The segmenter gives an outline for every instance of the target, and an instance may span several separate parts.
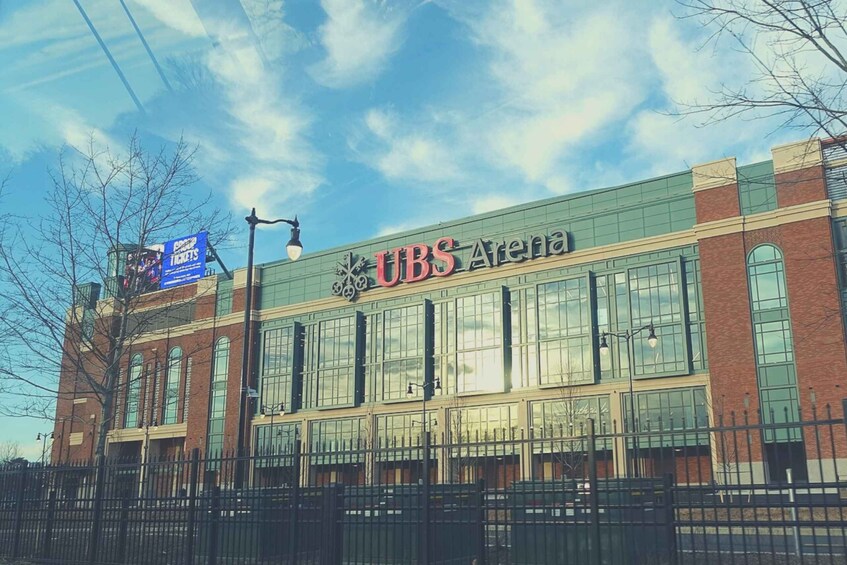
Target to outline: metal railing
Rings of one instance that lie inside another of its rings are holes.
[[[762,425],[746,414],[729,415],[712,426],[687,427],[673,422],[654,422],[655,431],[619,432],[595,433],[593,420],[569,436],[554,429],[455,434],[462,442],[433,437],[431,442],[358,443],[302,446],[296,441],[291,449],[242,458],[223,456],[201,458],[198,451],[172,459],[118,460],[53,466],[21,465],[0,469],[0,558],[48,563],[229,564],[455,563],[498,564],[701,564],[844,563],[847,558],[847,428],[828,408],[808,421]],[[244,488],[234,489],[238,469],[248,469]]]

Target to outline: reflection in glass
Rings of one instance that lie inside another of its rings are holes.
[[[272,406],[283,404],[291,410],[293,407],[292,388],[294,364],[294,326],[263,331],[263,341],[260,391],[261,401],[256,404]]]
[[[566,397],[559,399],[531,403],[531,420],[534,438],[555,438],[581,436],[587,434],[587,420],[592,417],[595,421],[596,433],[611,433],[611,422],[608,396],[595,396],[597,397],[571,398]]]
[[[168,364],[166,372],[166,381],[163,386],[165,399],[164,399],[163,424],[172,424],[177,422],[177,409],[179,397],[179,390],[182,362],[182,349],[179,347],[173,347],[168,354]]]
[[[453,301],[435,304],[435,375],[445,386],[447,394],[502,391],[504,387],[502,333],[501,292],[492,292],[483,294],[458,298]]]
[[[773,245],[765,244],[755,248],[748,257],[748,277],[761,409],[763,423],[783,423],[799,420],[799,404],[793,353],[793,341],[788,309],[784,267],[781,251]],[[802,440],[800,430],[796,428],[783,428],[775,430],[766,430],[765,442],[793,442]]]
[[[131,360],[128,375],[128,380],[126,390],[126,410],[124,424],[124,428],[134,428],[139,426],[139,409],[142,366],[142,356],[139,354],[134,354]]]
[[[472,443],[498,439],[517,437],[518,424],[517,419],[517,406],[511,405],[501,405],[452,409],[448,411],[450,443]]]
[[[352,404],[355,399],[355,349],[356,319],[354,315],[307,325],[304,329],[303,394],[303,408],[312,408]]]
[[[207,438],[207,454],[214,456],[222,453],[224,445],[224,427],[226,412],[227,382],[230,348],[229,338],[222,337],[216,342],[213,354],[212,377],[209,422],[209,432]]]
[[[406,387],[409,382],[423,383],[424,357],[425,345],[424,341],[425,309],[423,304],[393,309],[366,316],[366,395],[370,401],[407,399]],[[415,389],[415,395],[420,394],[420,389]]]

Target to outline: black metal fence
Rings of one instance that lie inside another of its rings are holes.
[[[460,564],[770,564],[847,562],[847,432],[843,418],[833,418],[828,408],[808,421],[766,425],[748,423],[746,415],[731,416],[714,427],[686,428],[659,422],[659,431],[595,433],[592,420],[573,437],[551,429],[524,434],[456,435],[464,440],[451,443],[438,438],[407,444],[374,445],[364,442],[302,448],[298,440],[289,451],[259,454],[248,458],[219,457],[204,459],[195,451],[184,458],[143,461],[104,460],[99,465],[19,466],[0,470],[0,558],[55,563],[244,564],[382,564],[417,563]],[[247,477],[243,488],[235,488],[236,477]]]

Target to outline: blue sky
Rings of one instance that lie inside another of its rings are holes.
[[[118,0],[79,0],[120,67],[143,109],[139,111],[72,0],[5,0],[0,7],[0,176],[10,175],[2,208],[36,219],[58,149],[64,145],[84,146],[93,134],[97,143],[118,146],[135,130],[149,147],[172,144],[181,136],[199,147],[196,166],[202,178],[196,190],[211,190],[217,205],[243,217],[253,205],[262,217],[300,216],[306,252],[559,194],[612,185],[682,170],[696,163],[735,155],[741,163],[768,159],[770,146],[799,137],[799,132],[783,132],[770,120],[732,121],[701,129],[695,122],[666,115],[677,100],[695,101],[722,84],[742,84],[752,69],[730,46],[701,48],[705,34],[698,22],[674,18],[679,9],[673,2],[618,0],[599,2],[420,0],[125,0],[171,87],[160,77]],[[2,420],[0,439],[18,439],[32,457],[38,451],[31,422]],[[270,231],[257,236],[257,261],[281,258],[284,233]],[[220,252],[231,269],[244,266],[247,230]]]

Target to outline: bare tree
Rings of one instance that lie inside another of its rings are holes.
[[[706,124],[738,116],[780,118],[783,127],[796,127],[815,135],[838,137],[847,131],[847,101],[845,87],[847,80],[847,29],[844,24],[847,17],[842,4],[833,0],[676,0],[685,9],[681,17],[696,18],[710,31],[709,42],[718,47],[727,45],[744,54],[755,69],[744,84],[722,86],[704,100],[682,100],[680,113],[702,115]]]
[[[192,166],[195,150],[181,141],[169,151],[146,152],[134,135],[122,150],[100,149],[92,138],[86,151],[62,151],[46,201],[46,211],[41,217],[9,227],[0,244],[0,333],[7,332],[12,338],[0,358],[0,386],[16,400],[3,406],[3,413],[52,418],[55,402],[82,395],[95,401],[99,409],[95,457],[103,457],[107,431],[112,427],[118,395],[144,376],[142,371],[121,376],[137,341],[146,332],[169,325],[174,318],[186,315],[179,307],[186,302],[179,292],[167,291],[152,294],[147,273],[141,268],[121,271],[114,259],[118,251],[142,258],[152,245],[212,227],[216,230],[208,235],[212,244],[230,236],[229,219],[209,206],[209,198],[189,190],[198,178]],[[97,294],[90,282],[105,282],[108,297],[95,301]]]
[[[477,458],[471,443],[475,438],[471,437],[471,431],[465,418],[465,400],[456,393],[449,400],[447,412],[448,423],[447,436],[445,444],[449,446],[448,456],[448,482],[453,483],[469,482],[473,477],[467,476]]]
[[[0,441],[0,469],[7,467],[10,464],[18,460],[22,459],[22,457],[19,443],[14,441]]]
[[[739,441],[737,436],[738,432],[732,428],[738,424],[735,420],[735,414],[727,411],[725,394],[718,397],[711,397],[711,406],[709,407],[714,419],[714,431],[711,438],[711,455],[713,470],[713,482],[719,486],[719,497],[722,503],[726,495],[731,502],[734,490],[729,485],[738,484],[741,480],[740,476],[741,470],[739,458]]]
[[[586,436],[588,432],[587,425],[587,419],[592,417],[590,407],[585,400],[581,399],[582,392],[579,386],[569,386],[569,379],[565,375],[562,380],[562,386],[557,389],[558,400],[555,404],[549,421],[545,422],[542,437],[546,440],[543,447],[549,449],[552,462],[559,467],[561,479],[578,479],[582,477],[586,460],[586,452],[588,447]]]
[[[369,403],[366,407],[359,433],[359,438],[357,444],[357,449],[359,452],[360,460],[358,464],[364,465],[363,473],[364,484],[369,486],[375,484],[376,451],[378,447],[384,447],[379,445],[376,435],[376,430],[373,404]]]

